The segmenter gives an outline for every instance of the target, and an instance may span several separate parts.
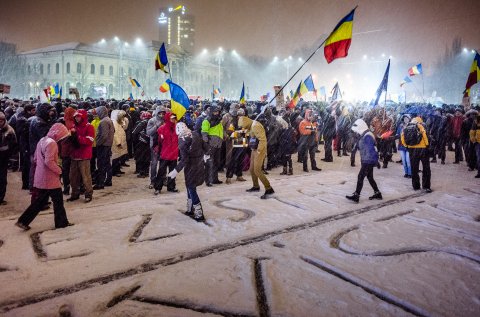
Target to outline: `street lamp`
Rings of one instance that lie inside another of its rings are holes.
[[[218,88],[222,87],[221,86],[221,64],[224,60],[223,55],[223,51],[222,47],[219,47],[218,51],[216,55],[215,60],[218,64]]]

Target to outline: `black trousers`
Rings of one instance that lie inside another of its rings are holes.
[[[97,173],[96,182],[97,186],[103,186],[107,183],[112,184],[112,172],[111,157],[112,153],[111,150],[111,146],[97,146]]]
[[[463,161],[463,149],[461,145],[461,140],[459,139],[454,139],[455,153],[455,162]]]
[[[435,154],[434,159],[438,154],[438,158],[442,160],[440,161],[445,161],[446,155],[446,151],[445,146],[446,148],[446,143],[445,139],[443,139],[437,141],[435,149]]]
[[[38,195],[37,199],[33,201],[31,205],[25,210],[18,220],[21,223],[25,225],[29,225],[35,218],[41,210],[46,204],[50,196],[52,198],[54,213],[55,228],[62,228],[68,226],[68,221],[66,213],[63,202],[63,194],[61,188],[57,188],[55,189],[38,189]]]
[[[22,188],[24,189],[28,189],[29,187],[29,180],[30,162],[30,158],[28,152],[25,152],[21,151],[20,154],[20,159],[22,179]]]
[[[308,168],[307,164],[308,160],[308,156],[310,156],[311,168],[316,168],[316,162],[315,158],[316,148],[316,144],[312,144],[314,145],[306,145],[305,151],[303,153],[303,157],[302,161],[303,165],[303,169],[307,169]]]
[[[367,164],[361,163],[361,168],[358,175],[356,191],[357,194],[360,194],[363,187],[364,179],[366,177],[374,191],[377,192],[379,191],[376,183],[373,176],[373,170],[376,165],[372,164]]]
[[[6,192],[7,185],[7,181],[8,161],[8,157],[2,157],[4,156],[0,157],[0,203],[4,200]]]
[[[431,175],[430,164],[428,152],[428,149],[424,148],[410,148],[409,151],[411,165],[412,177],[412,185],[415,190],[420,189],[420,179],[418,173],[419,173],[419,169],[420,161],[422,164],[422,189],[430,189]]]
[[[215,148],[211,147],[210,150],[210,157],[205,164],[205,182],[210,184],[214,183],[218,181],[218,169],[220,158],[220,148]]]
[[[62,158],[62,178],[64,189],[68,188],[69,185],[70,187],[70,180],[69,173],[70,175],[71,158],[69,157],[67,158]]]
[[[292,167],[292,161],[291,154],[284,154],[282,158],[282,163],[284,168],[286,169],[287,167],[291,169]]]
[[[332,150],[332,140],[331,138],[329,139],[325,139],[324,142],[325,156],[325,160],[329,161],[333,161]]]
[[[167,177],[167,169],[168,167],[168,172],[171,172],[177,165],[177,160],[165,160],[161,159],[160,161],[160,165],[155,180],[154,186],[155,190],[161,190],[163,186],[165,178]],[[171,190],[175,189],[176,185],[175,178],[171,179],[173,178],[168,177],[167,182],[167,190]]]
[[[242,163],[245,155],[245,152],[243,148],[234,148],[233,147],[230,161],[229,161],[227,166],[226,177],[228,178],[232,178],[234,174],[238,177],[239,177],[243,175],[242,167]]]

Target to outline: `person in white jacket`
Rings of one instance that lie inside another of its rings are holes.
[[[126,135],[124,127],[128,127],[128,122],[129,121],[125,122],[126,117],[126,113],[122,110],[113,110],[111,114],[111,119],[113,123],[115,129],[113,142],[112,147],[112,173],[115,177],[125,173],[121,171],[121,160],[123,156],[128,154],[128,150],[127,146]]]

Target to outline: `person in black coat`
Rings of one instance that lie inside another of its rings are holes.
[[[205,174],[204,168],[205,154],[207,150],[207,144],[203,142],[202,137],[198,132],[189,130],[185,123],[179,122],[176,126],[176,133],[178,136],[178,144],[180,155],[180,160],[174,170],[167,175],[173,179],[184,168],[185,184],[187,191],[187,209],[185,214],[197,221],[204,221],[203,209],[197,193],[196,187],[200,186],[204,182]]]
[[[132,133],[133,142],[134,146],[134,155],[136,167],[136,171],[138,172],[137,178],[145,178],[149,176],[150,158],[151,158],[150,147],[150,138],[146,131],[148,122],[152,117],[149,111],[145,111],[140,114],[140,119],[137,123]]]

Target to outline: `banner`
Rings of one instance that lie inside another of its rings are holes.
[[[276,100],[276,107],[277,111],[279,111],[285,109],[285,100],[283,92],[283,90],[279,90],[283,87],[281,86],[274,86],[274,91],[276,95],[275,102]]]

